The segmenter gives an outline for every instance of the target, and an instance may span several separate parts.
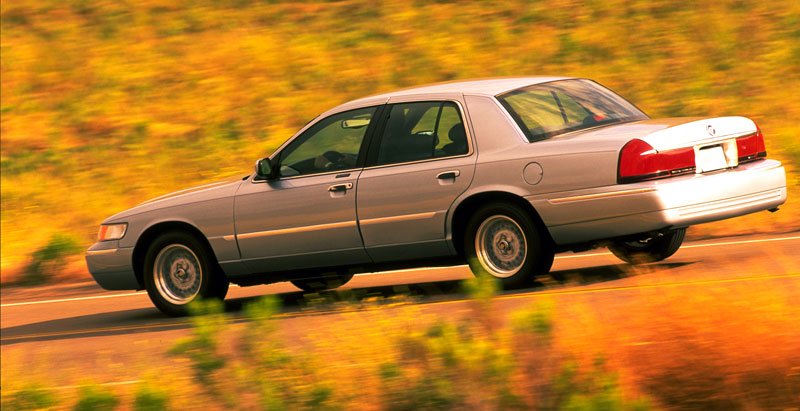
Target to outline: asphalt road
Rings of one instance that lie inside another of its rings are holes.
[[[154,308],[144,292],[107,292],[88,282],[36,288],[3,288],[0,297],[0,346],[3,368],[29,363],[82,373],[89,368],[100,375],[112,375],[113,385],[136,381],[138,370],[130,365],[157,360],[174,341],[189,332],[189,320],[164,317]],[[776,287],[793,290],[794,302],[800,300],[800,232],[762,236],[722,238],[685,244],[677,254],[664,262],[635,267],[622,263],[604,249],[580,254],[566,253],[557,256],[553,271],[565,279],[562,283],[547,278],[528,289],[502,293],[496,298],[502,310],[513,310],[544,294],[560,300],[590,295],[600,311],[620,302],[641,297],[641,290],[712,287],[724,284],[741,288]],[[445,268],[432,268],[359,275],[343,288],[347,293],[328,295],[328,299],[361,299],[374,296],[410,295],[425,310],[448,314],[462,311],[466,298],[458,283],[471,275],[465,266]],[[234,324],[242,318],[241,307],[259,296],[275,293],[283,302],[281,321],[289,336],[302,336],[309,322],[338,315],[336,311],[309,309],[305,296],[289,283],[244,288],[231,287],[226,304],[226,311]],[[67,384],[75,378],[66,378],[59,383]]]

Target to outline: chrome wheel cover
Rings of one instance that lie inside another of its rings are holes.
[[[511,277],[519,271],[525,263],[527,255],[527,242],[524,232],[517,222],[505,215],[495,215],[487,218],[479,227],[475,239],[475,246],[477,257],[482,266],[494,277],[503,278]]]
[[[155,258],[153,273],[155,277],[155,285],[160,295],[169,302],[176,305],[183,305],[193,301],[200,291],[200,286],[202,282],[203,274],[198,258],[194,252],[186,246],[181,244],[171,244],[164,247]]]

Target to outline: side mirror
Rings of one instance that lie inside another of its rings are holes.
[[[274,170],[269,158],[262,158],[256,162],[255,169],[256,174],[256,178],[260,180],[268,180],[274,178]]]

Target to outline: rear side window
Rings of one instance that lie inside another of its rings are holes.
[[[391,105],[380,142],[377,163],[381,165],[409,162],[444,157],[467,154],[468,150],[467,138],[462,118],[456,104],[452,102],[416,102]]]

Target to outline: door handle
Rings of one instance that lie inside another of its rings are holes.
[[[442,172],[437,175],[437,179],[442,180],[454,179],[460,175],[460,171],[458,170],[451,170],[453,171],[448,171]]]
[[[346,183],[344,184],[338,184],[330,186],[328,189],[329,192],[342,192],[352,188],[353,187],[353,183]]]

